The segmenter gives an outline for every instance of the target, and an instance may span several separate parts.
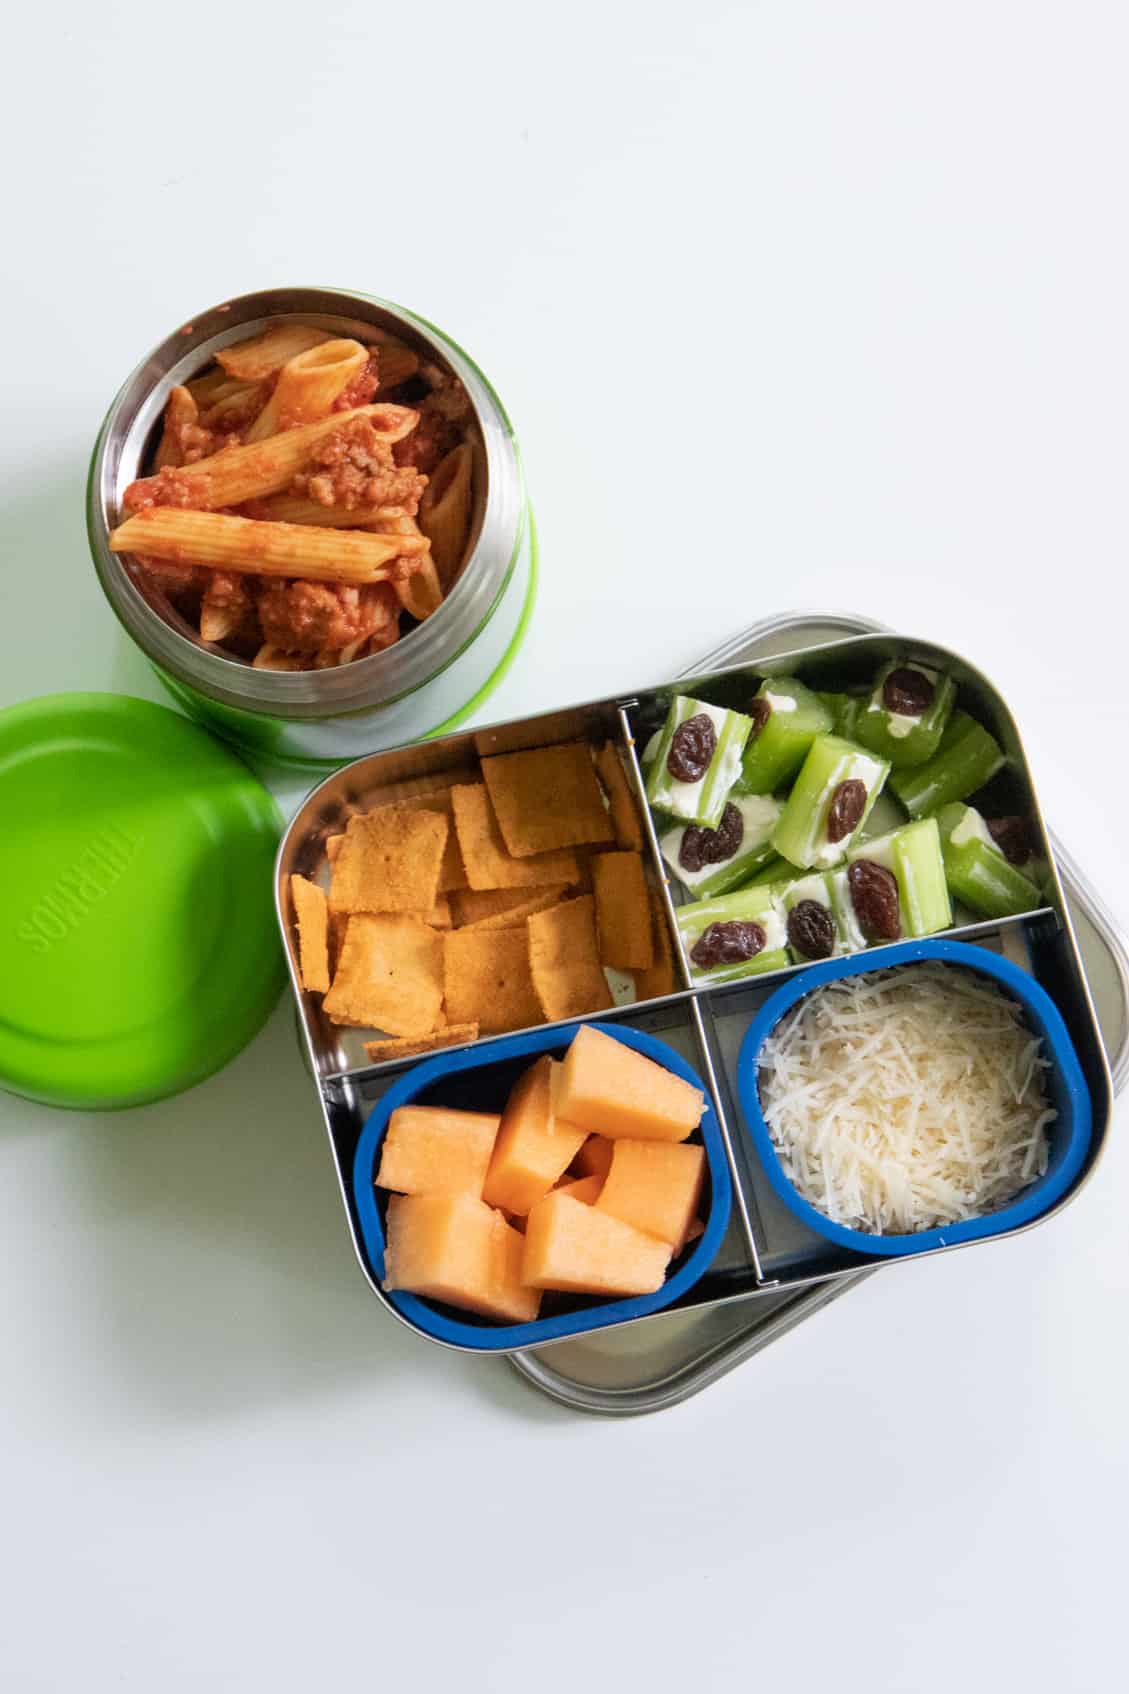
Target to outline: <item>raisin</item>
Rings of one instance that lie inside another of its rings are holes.
[[[707,714],[699,713],[684,721],[675,732],[667,756],[667,769],[676,782],[695,783],[704,775],[716,749],[717,739],[714,724]]]
[[[788,940],[793,950],[809,960],[829,958],[834,950],[836,932],[833,919],[827,907],[812,899],[799,901],[789,912],[787,923]]]
[[[772,708],[770,702],[765,698],[758,696],[750,704],[747,715],[751,718],[753,727],[749,735],[747,745],[751,745],[761,734],[768,722],[772,714]]]
[[[988,831],[1008,862],[1018,868],[1027,864],[1033,853],[1028,823],[1023,816],[1010,816],[985,820]]]
[[[895,941],[901,936],[901,925],[897,881],[889,870],[873,861],[860,859],[849,865],[847,875],[852,904],[861,926],[868,939],[878,941]]]
[[[919,717],[930,707],[935,696],[935,686],[923,672],[907,667],[902,667],[889,672],[883,687],[883,704],[889,712],[905,716]]]
[[[866,806],[867,790],[864,782],[859,779],[850,779],[837,785],[833,793],[827,819],[827,837],[829,842],[837,843],[852,833],[862,819]]]
[[[684,832],[679,852],[679,864],[689,872],[696,872],[708,865],[719,864],[732,858],[740,848],[744,835],[744,819],[736,805],[728,803],[716,830],[690,825]]]
[[[695,964],[704,969],[712,968],[716,966],[741,963],[754,957],[764,949],[767,939],[765,929],[758,923],[746,921],[727,921],[710,924],[691,949],[690,957]]]

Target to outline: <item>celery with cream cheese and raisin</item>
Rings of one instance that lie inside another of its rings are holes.
[[[964,800],[990,780],[1005,764],[1005,756],[999,745],[986,729],[961,709],[953,711],[934,755],[923,765],[896,771],[891,779],[890,787],[912,817],[919,818],[935,812],[948,803]]]
[[[784,914],[775,887],[746,887],[721,897],[682,906],[676,912],[677,924],[695,981],[723,982],[785,968],[790,964]]]
[[[880,668],[871,694],[856,717],[854,737],[863,746],[889,760],[895,768],[921,766],[936,752],[952,710],[957,690],[951,678],[941,671],[896,659]]]
[[[660,837],[660,848],[675,877],[698,899],[715,897],[745,884],[774,855],[770,838],[783,808],[780,802],[767,795],[734,795],[726,804],[720,824],[715,831],[691,824],[672,829]]]
[[[999,829],[995,832],[975,808],[956,801],[943,807],[936,817],[949,889],[952,896],[980,916],[995,918],[1017,916],[1036,909],[1043,903],[1040,889],[1020,865],[1010,861],[1003,847],[1019,839],[1019,828],[1013,828],[1009,836]],[[998,822],[1018,827],[1024,820],[1009,819]],[[1029,847],[1024,863],[1030,862]],[[1012,858],[1019,856],[1013,847]]]
[[[752,730],[743,755],[739,791],[755,794],[771,794],[784,787],[799,769],[815,737],[832,729],[832,715],[819,696],[794,677],[771,677],[762,683],[749,708]]]
[[[741,767],[741,756],[753,724],[750,717],[687,697],[675,696],[648,770],[646,793],[651,805],[680,819],[714,829],[720,824],[728,798]]]
[[[774,851],[772,856],[748,881],[748,886],[785,885],[803,874],[801,869],[780,856]]]
[[[865,947],[866,941],[851,911],[833,887],[833,879],[846,873],[830,871],[810,873],[786,886],[780,896],[785,915],[787,940],[794,962],[805,963],[842,955]]]
[[[885,923],[877,926],[883,932],[867,939],[893,940],[903,936],[916,939],[951,927],[953,919],[938,821],[932,817],[905,825],[881,837],[857,844],[848,855],[847,881],[855,911],[864,932],[868,932],[867,887],[868,876],[873,889],[881,881],[853,867],[864,863],[888,873],[896,884],[898,933],[885,933]],[[861,894],[863,905],[861,909],[856,894]]]
[[[781,856],[802,868],[826,869],[843,860],[854,843],[889,773],[889,763],[843,739],[825,734],[815,738],[804,761],[773,836],[773,846]]]

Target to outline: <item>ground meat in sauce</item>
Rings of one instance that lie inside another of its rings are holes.
[[[224,636],[225,641],[253,642],[260,635],[260,628],[256,600],[258,586],[254,579],[240,573],[214,569],[206,570],[207,579],[203,593],[202,609],[234,613],[236,620],[229,634]]]
[[[326,507],[340,506],[347,511],[363,505],[397,506],[414,516],[427,481],[413,466],[401,466],[394,461],[392,446],[365,418],[359,418],[327,437],[314,451],[305,470],[293,478],[288,492],[311,499]]]
[[[369,357],[365,365],[354,379],[342,392],[334,403],[332,411],[343,411],[371,403],[379,387],[379,375],[378,356],[374,351]]]
[[[148,556],[138,555],[136,562],[142,573],[158,591],[174,599],[190,594],[203,592],[211,572],[206,567],[183,561],[167,561]]]
[[[283,651],[316,653],[326,649],[337,650],[379,633],[399,616],[400,604],[394,589],[385,582],[360,586],[306,581],[268,580],[259,594],[258,613],[265,641]]]
[[[393,447],[395,462],[401,466],[410,466],[429,476],[443,457],[462,439],[472,414],[469,398],[458,380],[429,365],[420,372],[431,388],[418,406],[420,421],[415,431]]]

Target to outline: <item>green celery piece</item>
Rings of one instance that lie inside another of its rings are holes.
[[[896,768],[921,766],[936,752],[955,702],[956,688],[950,676],[929,667],[893,659],[879,670],[871,694],[858,714],[855,727],[855,740],[889,761]],[[935,685],[934,699],[926,711],[917,717],[889,712],[883,701],[883,687],[891,672],[902,667],[919,671]]]
[[[786,884],[802,874],[801,869],[774,852],[773,855],[755,875],[749,879],[748,886],[765,886]]]
[[[912,939],[952,927],[953,920],[940,835],[936,818],[927,818],[901,827],[885,836],[856,845],[849,855],[849,861],[870,860],[890,870],[897,881],[903,933]]]
[[[773,855],[771,835],[782,809],[782,803],[769,796],[736,796],[731,793],[730,801],[741,814],[744,827],[743,838],[735,854],[723,863],[705,866],[698,872],[687,871],[682,865],[679,856],[684,836],[690,825],[677,826],[660,837],[660,848],[675,877],[699,900],[719,896],[745,884]]]
[[[795,906],[805,901],[814,901],[828,911],[835,928],[835,941],[832,956],[840,956],[866,945],[856,922],[851,925],[844,924],[839,906],[832,888],[832,878],[837,872],[811,872],[788,885],[780,896],[786,919]],[[794,962],[800,964],[812,962],[808,955],[799,950],[789,940],[789,950]]]
[[[831,732],[845,739],[856,740],[855,729],[864,701],[858,697],[840,692],[819,691],[817,695],[831,714]]]
[[[733,784],[739,774],[741,755],[753,724],[748,717],[689,697],[675,695],[647,774],[646,793],[651,805],[677,818],[711,828],[717,827]],[[717,738],[714,754],[701,779],[694,783],[677,782],[671,775],[667,761],[674,735],[681,724],[700,713],[708,715],[714,724]]]
[[[843,939],[843,951],[849,953],[864,950],[870,943],[858,919],[851,896],[846,866],[840,865],[825,873],[838,930]]]
[[[802,766],[773,837],[773,848],[789,861],[804,868],[825,869],[843,860],[864,826],[870,811],[890,771],[887,762],[843,739],[827,734],[815,738]],[[868,793],[863,815],[852,834],[833,844],[827,838],[827,818],[834,792],[845,780],[862,780]]]
[[[895,772],[889,785],[912,817],[918,818],[937,811],[945,804],[965,799],[988,781],[1005,763],[1003,751],[987,730],[961,709],[953,712],[936,752],[924,765]]]
[[[800,767],[815,737],[832,729],[832,716],[818,696],[797,679],[785,676],[767,678],[761,685],[755,698],[770,705],[770,715],[760,732],[754,731],[743,755],[741,782],[746,792],[766,794],[782,789]]]
[[[943,807],[936,817],[949,889],[953,897],[981,916],[992,918],[1016,916],[1036,909],[1044,903],[1040,888],[1020,869],[1010,863],[993,840],[981,815],[976,809],[955,801]]]
[[[694,981],[724,982],[785,968],[790,964],[784,921],[777,890],[771,887],[744,887],[721,897],[682,906],[676,910],[676,920]],[[731,921],[757,922],[766,932],[766,947],[750,960],[706,970],[698,968],[689,957],[692,947],[711,924]]]

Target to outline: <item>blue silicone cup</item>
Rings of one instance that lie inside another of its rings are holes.
[[[883,947],[880,958],[862,953],[813,965],[778,989],[760,1008],[743,1041],[738,1060],[738,1095],[746,1128],[770,1184],[785,1206],[810,1229],[840,1246],[866,1255],[902,1256],[984,1239],[1027,1225],[1051,1208],[1070,1188],[1081,1169],[1091,1140],[1092,1112],[1090,1096],[1076,1052],[1059,1011],[1045,990],[1020,968],[982,948],[951,941],[927,939]],[[1047,1076],[1050,1096],[1059,1116],[1048,1128],[1049,1158],[1047,1171],[1002,1209],[980,1218],[909,1234],[876,1235],[835,1223],[801,1196],[784,1171],[761,1110],[758,1079],[759,1056],[764,1043],[780,1019],[799,1001],[829,981],[924,960],[934,960],[969,969],[1000,983],[1023,1007],[1031,1029],[1041,1037],[1050,1066]]]
[[[571,1337],[663,1310],[694,1286],[714,1259],[728,1223],[732,1200],[731,1178],[720,1131],[705,1085],[686,1061],[667,1044],[635,1029],[597,1022],[592,1027],[641,1053],[703,1091],[707,1102],[700,1129],[690,1141],[700,1140],[706,1151],[707,1179],[704,1194],[708,1207],[704,1232],[656,1293],[616,1299],[549,1296],[570,1301],[569,1311],[523,1324],[500,1325],[400,1290],[386,1291],[386,1299],[414,1326],[442,1343],[483,1351],[508,1351]],[[382,1142],[390,1116],[397,1107],[411,1103],[500,1112],[515,1080],[530,1059],[547,1052],[561,1059],[580,1025],[505,1038],[430,1059],[414,1067],[389,1089],[365,1123],[354,1159],[354,1183],[359,1225],[371,1272],[382,1285],[385,1276],[383,1210],[374,1182]]]

